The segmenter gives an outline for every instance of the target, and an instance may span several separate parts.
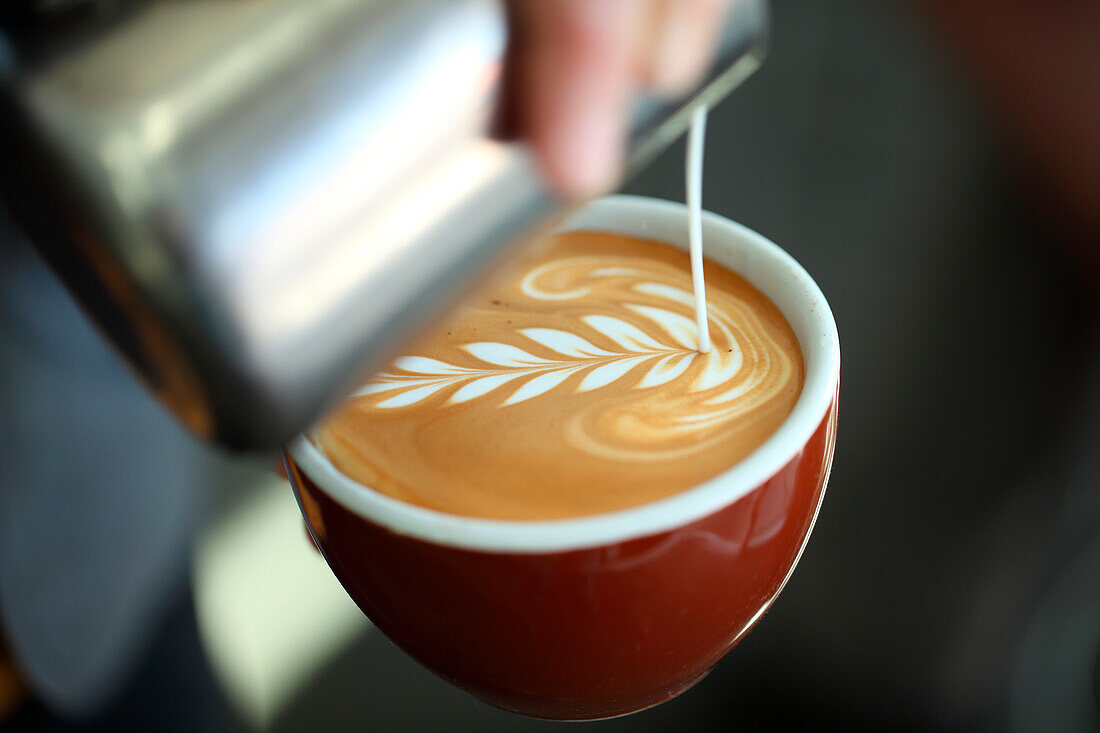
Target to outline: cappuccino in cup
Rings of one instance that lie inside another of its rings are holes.
[[[373,490],[410,504],[460,516],[509,520],[553,520],[612,512],[658,500],[708,481],[752,453],[787,419],[803,388],[804,364],[798,340],[776,305],[741,276],[715,262],[707,262],[707,311],[712,349],[700,354],[688,253],[667,244],[608,232],[572,231],[563,233],[490,280],[434,330],[356,392],[312,437],[338,471]]]
[[[766,238],[710,213],[700,217],[708,254],[706,300],[711,348],[700,354],[687,242],[689,211],[680,204],[616,195],[586,205],[567,221],[552,242],[496,276],[443,323],[367,383],[319,428],[288,445],[287,468],[304,517],[330,568],[378,629],[430,670],[493,705],[535,717],[578,720],[622,715],[668,700],[701,679],[763,616],[790,577],[812,530],[828,481],[836,437],[840,352],[836,326],[826,300],[806,271]]]

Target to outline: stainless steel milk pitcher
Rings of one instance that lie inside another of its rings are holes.
[[[504,250],[564,213],[565,204],[551,196],[523,143],[497,141],[488,135],[509,36],[505,7],[486,0],[74,0],[24,4],[0,29],[0,152],[6,204],[83,305],[159,396],[197,435],[238,448],[270,449],[306,428],[456,296]],[[762,59],[767,20],[765,3],[741,0],[733,5],[719,60],[705,84],[677,104],[638,100],[629,163],[634,170],[683,132],[694,104],[716,102],[753,71]]]

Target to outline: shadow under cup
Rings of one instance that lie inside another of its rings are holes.
[[[705,484],[650,504],[611,513],[566,520],[526,522],[466,518],[411,506],[377,493],[341,475],[303,435],[289,445],[290,471],[303,513],[329,565],[353,599],[380,630],[428,669],[493,705],[530,716],[559,719],[594,719],[637,711],[669,699],[703,677],[762,617],[789,578],[811,532],[827,483],[835,443],[840,345],[831,311],[815,283],[791,257],[758,234],[716,215],[703,215],[706,256],[742,274],[778,306],[799,338],[805,364],[805,385],[789,418],[750,456]],[[614,196],[588,204],[561,228],[610,231],[687,247],[687,211],[683,205],[640,197]]]

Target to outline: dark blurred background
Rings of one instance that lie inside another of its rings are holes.
[[[917,4],[875,0],[806,0],[774,3],[774,46],[762,70],[712,113],[708,127],[704,205],[771,237],[807,267],[831,302],[841,334],[843,357],[840,432],[831,482],[816,531],[788,588],[756,630],[692,691],[649,712],[586,726],[586,730],[852,730],[862,726],[903,731],[1100,731],[1100,375],[1096,324],[1097,237],[1079,208],[1059,205],[1059,185],[1043,167],[994,87],[959,60],[967,55]],[[485,706],[418,667],[373,630],[334,653],[262,727],[278,730],[544,730],[557,724],[523,719]],[[193,595],[182,582],[173,609],[118,703],[82,725],[99,729],[127,728],[248,730],[254,726],[208,669],[192,605]],[[625,187],[631,193],[683,200],[683,142]],[[10,730],[66,729],[68,724],[32,701],[7,722]],[[1100,86],[1100,68],[1085,70]]]

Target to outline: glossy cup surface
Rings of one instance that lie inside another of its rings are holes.
[[[840,347],[831,311],[812,279],[784,252],[761,236],[718,216],[703,219],[707,256],[741,273],[774,301],[791,324],[802,346],[807,381],[791,415],[769,440],[745,460],[702,485],[655,503],[602,515],[547,522],[514,522],[458,517],[408,505],[376,493],[339,474],[304,436],[288,447],[303,514],[336,576],[375,625],[419,662],[456,685],[497,706],[527,715],[560,719],[591,719],[626,714],[669,699],[701,678],[764,614],[789,578],[809,536],[825,491],[835,443]],[[617,196],[590,203],[562,229],[599,229],[686,246],[686,209],[681,205],[640,197]]]

